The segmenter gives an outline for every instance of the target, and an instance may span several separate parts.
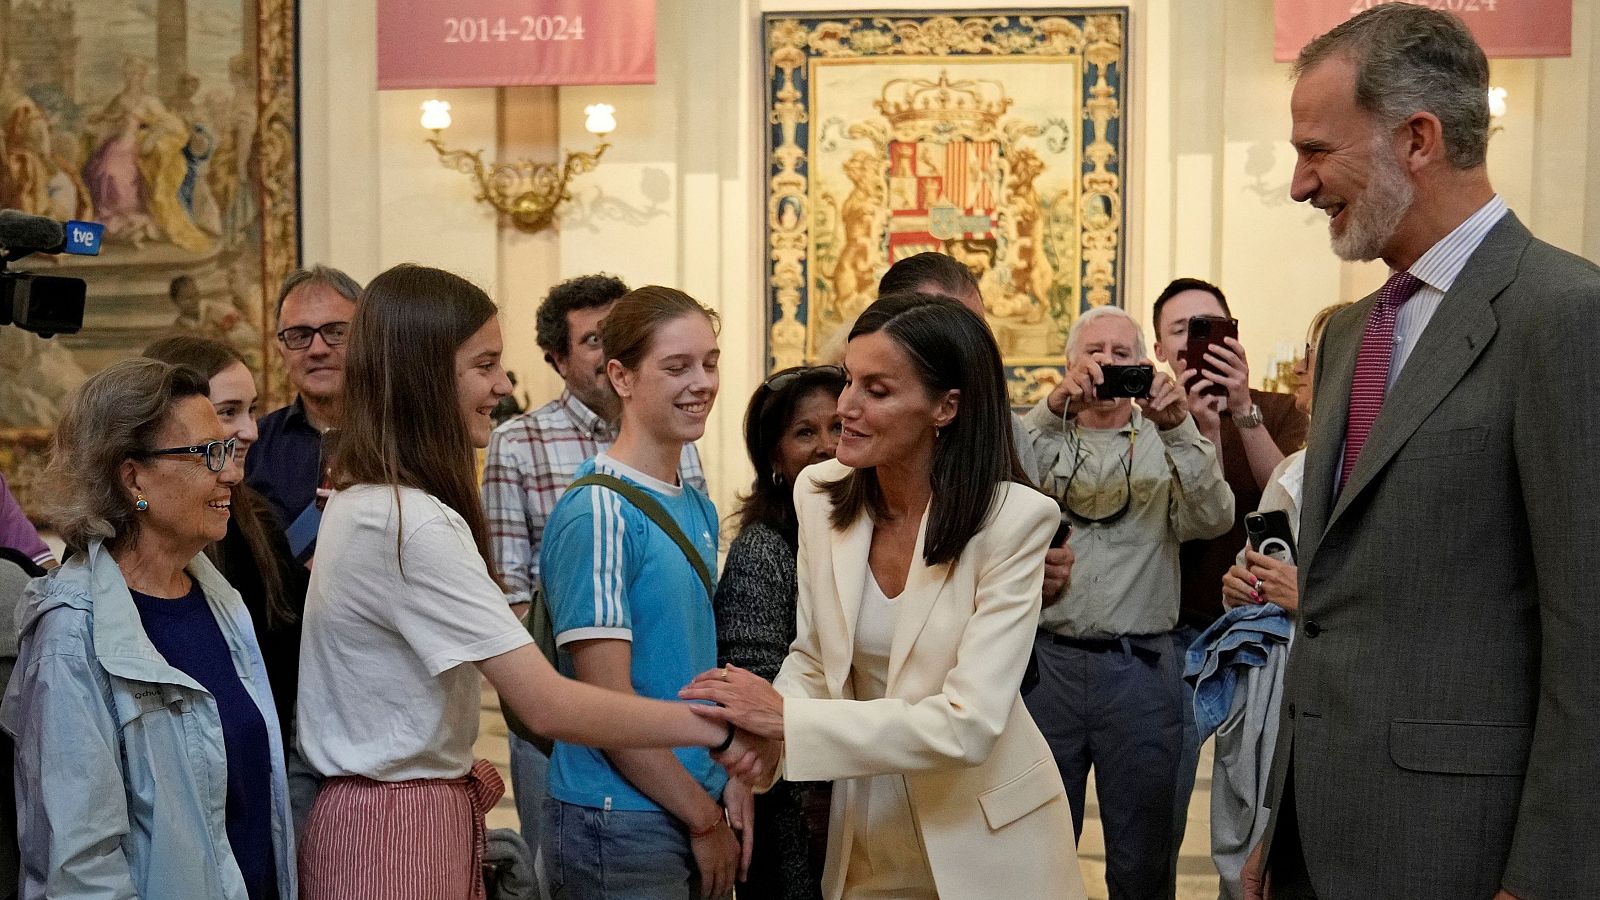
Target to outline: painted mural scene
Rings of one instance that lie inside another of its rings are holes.
[[[0,170],[0,206],[54,219],[95,221],[105,225],[105,245],[98,258],[35,260],[23,268],[83,278],[92,297],[82,333],[47,343],[10,328],[2,333],[0,428],[50,427],[58,417],[63,396],[91,373],[160,337],[180,332],[222,339],[260,365],[264,331],[255,131],[257,114],[256,29],[237,0],[96,0],[90,2],[7,0],[0,18],[6,36],[0,61],[0,116],[5,164]]]
[[[0,900],[1590,900],[1600,896],[1600,479],[1600,354],[1600,8],[1575,0],[1089,0],[1036,5],[839,0],[0,0]]]

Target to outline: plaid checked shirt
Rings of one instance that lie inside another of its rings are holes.
[[[603,421],[566,389],[559,397],[539,409],[516,416],[496,428],[490,438],[483,474],[483,501],[491,537],[491,552],[510,604],[529,602],[539,577],[540,545],[547,520],[581,463],[609,447],[616,437],[615,426]],[[681,481],[707,493],[704,471],[694,444],[684,445],[679,471]]]

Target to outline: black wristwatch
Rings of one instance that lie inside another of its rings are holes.
[[[710,748],[710,752],[714,754],[719,754],[728,750],[731,746],[734,740],[736,733],[736,726],[731,722],[727,724],[727,733],[725,739],[717,746]]]

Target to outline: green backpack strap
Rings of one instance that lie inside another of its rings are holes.
[[[647,492],[612,475],[596,472],[578,479],[569,486],[568,491],[587,486],[603,487],[620,494],[642,512],[678,546],[699,577],[709,599],[714,597],[714,586],[712,576],[701,555],[668,512]]]
[[[534,644],[552,667],[557,667],[557,649],[552,620],[541,588],[535,587],[531,593],[529,608],[521,623],[533,640]],[[548,757],[553,753],[554,741],[546,736],[538,734],[521,721],[501,696],[499,701],[501,710],[509,731],[535,747],[543,756]]]

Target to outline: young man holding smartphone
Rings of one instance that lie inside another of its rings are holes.
[[[1228,336],[1211,345],[1207,359],[1190,359],[1190,319],[1203,316],[1228,321],[1232,316],[1221,288],[1196,278],[1180,278],[1168,284],[1155,301],[1152,318],[1157,337],[1153,352],[1188,389],[1188,406],[1199,429],[1216,447],[1226,481],[1236,501],[1233,528],[1218,538],[1184,542],[1180,552],[1182,575],[1180,618],[1172,638],[1180,654],[1223,612],[1221,580],[1246,542],[1244,516],[1258,508],[1263,489],[1276,465],[1304,444],[1310,418],[1296,408],[1293,396],[1250,389],[1247,353],[1236,337]],[[1181,844],[1199,753],[1199,740],[1194,728],[1192,702],[1185,703],[1185,733],[1174,819],[1177,844]],[[1185,698],[1192,701],[1192,688],[1184,684]]]

